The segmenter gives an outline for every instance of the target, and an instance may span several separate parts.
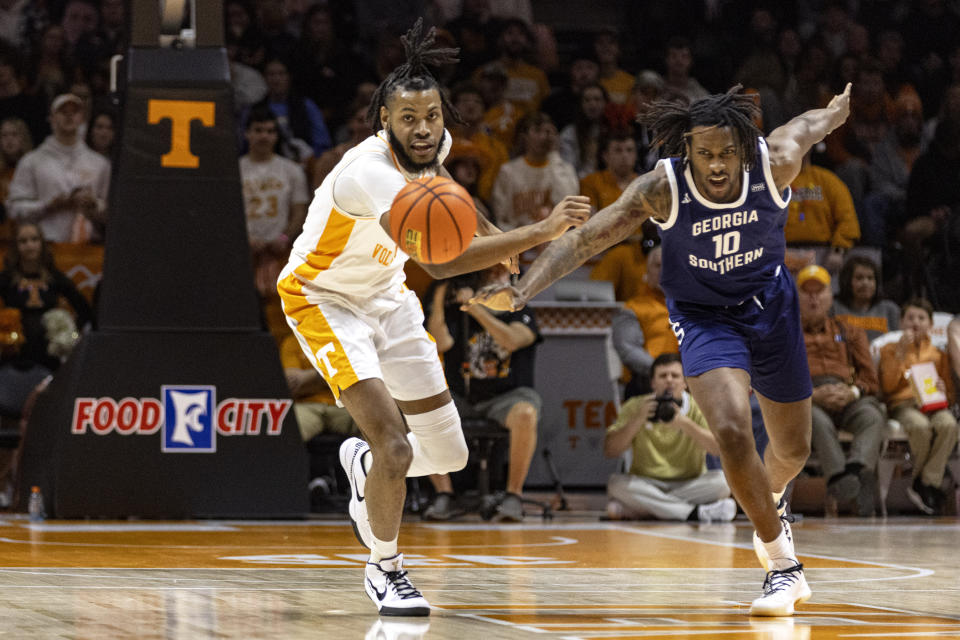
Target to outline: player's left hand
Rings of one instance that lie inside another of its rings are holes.
[[[469,304],[480,304],[493,310],[508,311],[513,311],[521,309],[525,306],[527,301],[517,288],[509,284],[503,283],[495,283],[482,288],[469,300]]]
[[[852,83],[848,82],[843,92],[843,93],[834,96],[828,104],[826,108],[836,110],[842,113],[844,120],[849,114]]]

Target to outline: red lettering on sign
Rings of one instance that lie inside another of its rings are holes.
[[[71,433],[81,435],[91,430],[98,435],[105,435],[115,430],[122,435],[150,435],[158,432],[162,425],[164,414],[162,404],[157,398],[139,398],[126,397],[119,401],[109,398],[81,398],[75,398]],[[266,432],[269,436],[281,434],[283,420],[293,404],[291,399],[241,399],[231,398],[217,404],[215,429],[223,435],[260,435],[263,421],[267,421]]]
[[[249,418],[247,424],[246,433],[250,435],[258,435],[260,432],[260,418],[265,408],[265,403],[261,401],[247,401],[246,404]]]
[[[216,427],[218,432],[224,435],[232,435],[240,432],[238,404],[237,400],[232,398],[223,401],[218,405],[216,420]]]
[[[118,405],[116,419],[116,430],[123,435],[128,435],[132,433],[136,430],[138,421],[141,413],[139,404],[136,399],[127,397],[121,400]]]
[[[101,398],[97,404],[96,408],[93,413],[93,422],[92,427],[95,432],[103,434],[109,433],[114,427],[114,420],[117,408],[117,404],[112,398]]]
[[[76,398],[75,401],[73,417],[74,416],[71,432],[75,434],[82,434],[86,432],[87,427],[90,423],[91,415],[92,410],[95,404],[95,400],[91,398]]]
[[[152,398],[141,398],[141,410],[140,423],[138,433],[142,435],[148,435],[157,432],[160,428],[163,415],[161,404],[159,400]]]
[[[292,400],[280,400],[278,401],[268,401],[267,405],[269,413],[270,422],[268,428],[268,435],[280,435],[282,428],[282,424],[285,416],[293,404]]]

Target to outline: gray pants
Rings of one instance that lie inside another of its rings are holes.
[[[865,397],[848,404],[839,414],[831,414],[814,404],[812,408],[812,450],[819,460],[824,476],[828,479],[844,471],[847,462],[858,463],[868,470],[875,470],[881,450],[885,419],[878,403],[873,398]],[[838,430],[846,431],[853,435],[849,458],[845,457],[838,438]]]
[[[711,470],[698,477],[687,480],[669,481],[629,474],[612,474],[607,487],[608,496],[621,502],[631,517],[651,516],[663,520],[686,520],[698,505],[717,501],[730,496],[730,490],[725,480],[722,470]]]
[[[900,422],[907,433],[911,452],[914,462],[913,477],[920,477],[922,483],[928,486],[939,488],[942,484],[948,459],[956,447],[958,436],[958,424],[956,419],[948,409],[943,409],[930,414],[924,414],[914,407],[901,405],[894,410],[893,417]]]

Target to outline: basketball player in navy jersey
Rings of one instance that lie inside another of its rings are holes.
[[[767,573],[761,596],[752,603],[751,615],[792,616],[796,604],[808,600],[811,594],[796,556],[783,495],[787,484],[802,468],[809,454],[811,431],[811,386],[794,282],[783,263],[789,185],[800,170],[804,153],[845,121],[849,113],[850,84],[826,106],[799,115],[764,138],[754,122],[760,109],[750,96],[739,93],[739,87],[683,105],[660,101],[640,118],[669,156],[632,182],[616,202],[595,214],[585,225],[553,242],[515,286],[495,285],[482,290],[473,301],[497,309],[520,309],[529,299],[592,256],[626,238],[649,217],[660,227],[663,265],[661,279],[689,386],[719,443],[724,472],[735,497],[755,527],[754,548]],[[750,387],[757,393],[770,441],[762,461],[755,451],[749,401]]]

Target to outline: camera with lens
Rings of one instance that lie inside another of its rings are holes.
[[[670,422],[674,418],[678,408],[681,406],[681,400],[673,397],[672,392],[668,389],[662,395],[654,397],[657,403],[654,415],[654,421],[659,422]]]

